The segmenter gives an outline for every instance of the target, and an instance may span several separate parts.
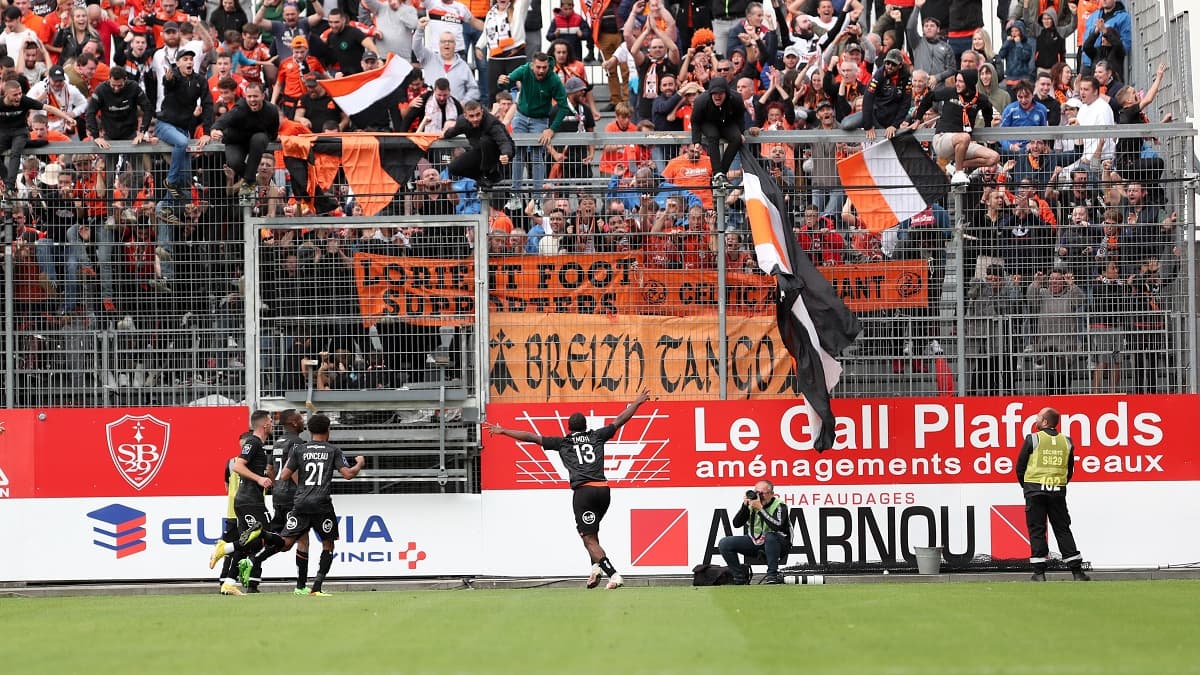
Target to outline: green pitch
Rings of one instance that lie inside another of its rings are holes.
[[[1039,673],[1200,673],[1200,581],[1056,583],[959,583],[697,588],[683,587],[627,588],[616,591],[572,589],[342,593],[324,599],[273,593],[242,597],[202,595],[0,600],[0,663],[5,673],[78,673],[389,672],[629,673],[636,672],[715,673],[749,675],[772,673]]]

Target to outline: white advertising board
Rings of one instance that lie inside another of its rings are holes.
[[[19,555],[0,556],[0,581],[203,579],[217,574],[208,569],[208,557],[221,533],[226,501],[224,497],[148,497],[115,500],[102,498],[26,499],[0,500],[0,539],[21,550]],[[480,495],[399,495],[391,496],[350,495],[335,498],[341,537],[336,546],[331,577],[391,577],[475,574],[482,559]],[[275,556],[264,564],[265,578],[294,576],[294,555],[288,553]],[[314,554],[309,574],[316,571]]]

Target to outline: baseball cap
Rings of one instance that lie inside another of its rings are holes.
[[[163,24],[163,32],[172,31],[179,31],[180,27],[178,22],[174,21],[168,21]]]
[[[802,56],[800,48],[796,45],[792,45],[785,49],[783,53],[783,57],[792,56],[797,58],[801,58]]]
[[[370,60],[379,61],[379,56],[376,52],[367,50],[366,52],[365,50],[361,59],[363,61],[372,61]]]
[[[681,95],[697,94],[701,93],[702,89],[698,82],[686,82],[679,88],[678,93]]]
[[[190,57],[194,58],[196,55],[194,51],[189,49],[181,49],[177,54],[176,59],[185,57]]]
[[[307,39],[303,36],[295,36],[291,42],[291,48],[304,47],[309,47]]]
[[[580,77],[571,77],[566,82],[564,86],[567,94],[576,93],[588,89],[586,84]]]
[[[884,63],[892,63],[898,65],[904,65],[903,57],[899,49],[890,49],[884,59]]]
[[[1082,105],[1083,105],[1081,100],[1077,98],[1070,98],[1064,105],[1064,107],[1071,107],[1077,109],[1081,109]]]
[[[856,51],[862,54],[864,50],[860,44],[856,42],[852,42],[847,45],[844,51],[848,53],[851,52]]]
[[[60,66],[56,65],[50,69],[48,73],[48,77],[52,80],[58,81],[62,81],[66,79],[64,69]]]

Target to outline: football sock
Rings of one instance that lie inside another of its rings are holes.
[[[320,557],[318,573],[314,579],[313,584],[309,589],[313,592],[320,592],[325,578],[332,565],[333,557],[332,551],[327,551],[323,550]]]
[[[223,580],[230,576],[230,569],[232,560],[232,556],[226,556],[223,558],[222,569],[219,578]]]
[[[307,551],[297,550],[295,557],[297,572],[297,581],[296,588],[303,588],[307,587],[308,568],[308,556]]]
[[[607,557],[604,557],[597,563],[605,574],[609,577],[613,576],[618,573],[615,568]]]

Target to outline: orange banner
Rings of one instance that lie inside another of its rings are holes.
[[[678,399],[717,396],[720,390],[718,317],[623,317],[619,320],[594,316],[573,317],[569,322],[545,322],[525,314],[501,312],[490,315],[491,341],[490,365],[492,402],[536,402],[574,400],[628,400],[644,389],[659,398]],[[780,338],[772,317],[728,317],[726,323],[730,349],[727,391],[730,398],[796,398],[792,390],[792,361]]]
[[[627,317],[642,315],[675,316],[715,315],[719,302],[718,273],[714,270],[647,269],[641,253],[556,256],[520,256],[492,258],[488,270],[489,306],[490,312],[547,313],[587,316]],[[474,322],[474,260],[395,257],[361,253],[354,256],[354,273],[364,326],[389,318],[422,325],[462,325]],[[927,264],[923,261],[896,261],[819,268],[852,310],[858,312],[927,306]],[[773,278],[757,274],[728,273],[726,286],[727,316],[774,317],[776,286]]]
[[[857,313],[902,308],[926,307],[928,303],[928,265],[925,259],[866,263],[838,266],[823,266],[818,268],[822,275],[829,280],[838,294],[852,311]]]

